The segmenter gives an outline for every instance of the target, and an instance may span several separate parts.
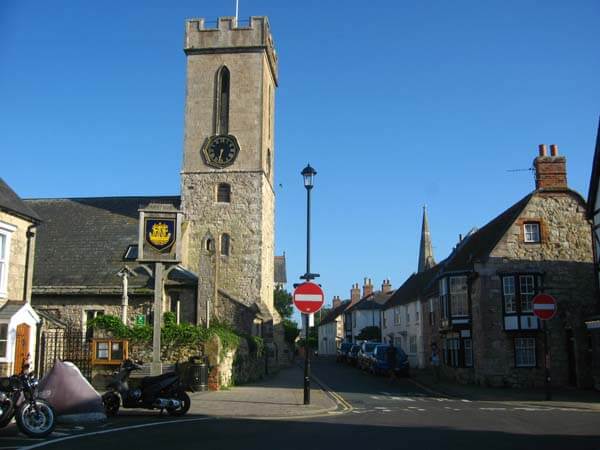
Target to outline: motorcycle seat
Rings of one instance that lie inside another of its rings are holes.
[[[157,383],[166,379],[179,376],[176,372],[168,372],[163,374],[155,376],[144,377],[141,382],[142,387]]]

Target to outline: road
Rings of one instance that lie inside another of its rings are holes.
[[[0,439],[0,448],[15,448],[21,445],[44,444],[43,449],[161,449],[195,448],[202,449],[278,449],[326,449],[330,450],[363,449],[487,449],[587,449],[600,450],[600,412],[586,411],[567,408],[553,408],[452,399],[426,392],[408,379],[390,383],[387,379],[370,375],[351,367],[328,360],[321,360],[312,364],[315,375],[346,400],[353,408],[349,412],[310,419],[269,421],[257,420],[223,419],[213,417],[187,416],[182,421],[167,423],[152,414],[128,414],[111,421],[103,427],[95,430],[67,430],[54,437],[54,442],[8,440]],[[71,439],[78,433],[85,433],[90,431],[102,433]]]

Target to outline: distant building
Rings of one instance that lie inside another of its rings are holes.
[[[383,310],[383,328],[382,332],[384,340],[402,348],[409,358],[410,367],[424,368],[428,350],[424,348],[423,333],[423,323],[426,319],[422,313],[422,302],[426,300],[423,296],[424,289],[431,283],[437,273],[431,240],[428,218],[425,206],[423,212],[418,268],[418,272],[411,275],[394,293],[385,304]]]
[[[30,305],[33,272],[36,229],[40,222],[38,214],[21,200],[17,194],[0,177],[0,376],[7,376],[21,371],[25,360],[35,365],[36,357],[36,337],[40,318]]]
[[[319,355],[335,355],[340,343],[343,342],[344,337],[343,332],[343,323],[344,311],[350,304],[350,300],[342,300],[337,296],[333,298],[331,310],[321,320],[318,327],[318,351]]]
[[[357,301],[357,297],[361,294],[357,284],[351,289],[351,303],[344,312],[344,326],[345,340],[348,342],[356,342],[363,329],[367,327],[378,327],[381,334],[382,326],[382,313],[384,306],[391,296],[393,292],[389,280],[384,280],[380,291],[374,291],[372,283],[370,278],[365,278],[363,287],[362,296]],[[379,339],[381,342],[381,335]]]
[[[540,386],[544,384],[544,342],[541,323],[533,314],[532,301],[536,294],[542,292],[553,295],[558,301],[558,315],[549,322],[552,383],[559,385],[591,386],[590,339],[583,320],[597,312],[596,274],[593,267],[593,254],[590,225],[586,217],[586,202],[579,194],[567,187],[566,159],[558,154],[558,146],[551,145],[549,156],[546,146],[542,145],[534,161],[535,177],[535,190],[521,199],[484,226],[465,237],[446,260],[439,264],[440,269],[436,276],[437,301],[422,300],[423,312],[433,318],[424,323],[425,349],[435,344],[442,350],[445,375],[459,380],[494,386]]]

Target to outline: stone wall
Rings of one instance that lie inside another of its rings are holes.
[[[31,222],[0,210],[0,229],[4,223],[12,230],[12,226],[17,229],[9,233],[10,237],[9,270],[8,269],[7,288],[6,293],[0,292],[0,305],[9,300],[16,300],[21,301],[24,299],[25,275],[25,270],[27,250],[27,232],[28,228],[31,224]],[[33,238],[32,244],[33,246],[35,241]],[[29,263],[33,266],[33,260]],[[34,270],[31,265],[30,270]]]
[[[70,326],[83,330],[84,326],[84,317],[85,311],[90,310],[102,311],[106,314],[121,317],[122,305],[120,295],[100,295],[96,296],[86,295],[82,296],[70,295],[62,295],[58,296],[50,295],[33,295],[32,302],[32,306],[45,312],[66,323]],[[151,297],[143,296],[129,296],[128,316],[130,325],[134,320],[136,315],[141,314],[146,315],[152,309],[153,301]]]
[[[578,387],[589,387],[591,383],[591,369],[586,352],[588,344],[583,318],[595,312],[596,305],[595,284],[592,255],[591,231],[582,200],[576,194],[566,193],[536,193],[519,217],[495,247],[488,261],[474,266],[479,277],[472,285],[473,340],[476,381],[483,384],[511,386],[542,386],[544,382],[543,365],[543,333],[539,331],[504,331],[501,273],[539,273],[543,282],[543,291],[554,296],[559,304],[557,317],[548,322],[552,360],[551,375],[555,385],[568,385],[569,369],[569,359],[567,349],[567,329],[573,334],[575,345],[575,361]],[[514,339],[518,336],[535,336],[538,366],[534,368],[515,368],[514,353]],[[523,243],[522,224],[527,221],[539,221],[542,226],[542,242],[538,244]]]

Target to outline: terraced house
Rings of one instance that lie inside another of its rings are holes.
[[[460,242],[450,256],[442,262],[436,279],[437,301],[426,301],[423,306],[431,320],[425,321],[424,334],[427,347],[434,343],[442,350],[445,374],[462,381],[497,386],[535,386],[544,384],[544,342],[541,324],[532,312],[532,301],[537,292],[552,294],[558,302],[558,315],[548,322],[552,380],[554,384],[588,387],[592,385],[589,337],[583,320],[596,310],[596,289],[590,224],[586,217],[586,203],[580,194],[568,188],[565,157],[559,155],[557,146],[551,145],[549,156],[546,145],[541,145],[534,161],[535,189],[478,230],[472,232]]]

